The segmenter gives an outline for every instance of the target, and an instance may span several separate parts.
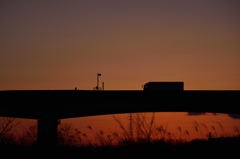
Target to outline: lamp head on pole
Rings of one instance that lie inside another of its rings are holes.
[[[99,76],[101,76],[101,73],[96,74]]]

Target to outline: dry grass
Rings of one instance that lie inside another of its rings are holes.
[[[179,136],[178,138],[168,131],[168,122],[164,125],[157,125],[155,121],[155,113],[148,117],[145,113],[135,113],[133,119],[132,128],[133,132],[129,132],[130,130],[122,124],[121,120],[113,116],[113,117],[116,122],[121,129],[121,132],[112,132],[111,134],[107,134],[102,130],[95,132],[91,126],[88,126],[88,128],[91,132],[93,136],[93,141],[84,133],[75,128],[70,124],[60,124],[58,130],[58,140],[59,146],[66,147],[86,147],[90,148],[103,147],[122,147],[132,145],[149,145],[153,144],[172,145],[182,144],[190,142],[190,135],[188,130],[184,130],[179,126],[175,128],[179,131]],[[32,124],[28,129],[24,130],[24,134],[18,135],[14,134],[11,129],[7,129],[7,133],[0,134],[0,145],[14,145],[30,146],[36,144],[37,140],[37,126]],[[223,126],[219,123],[217,123],[221,129],[222,135],[218,134],[215,127],[208,128],[204,123],[200,124],[196,121],[194,121],[193,125],[199,137],[198,140],[203,140],[216,138],[223,137],[230,137],[225,132]],[[234,125],[234,130],[239,137],[240,135],[239,127],[235,126]],[[7,128],[13,128],[14,125],[11,126],[12,120],[6,120],[8,124]],[[6,128],[2,126],[2,132],[6,132]],[[210,129],[211,131],[212,129],[214,133],[209,136]]]

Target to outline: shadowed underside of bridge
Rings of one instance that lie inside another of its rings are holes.
[[[167,91],[163,92],[125,91],[67,91],[61,90],[63,91],[0,91],[1,98],[0,105],[0,116],[34,119],[39,119],[45,116],[51,116],[59,119],[88,116],[136,112],[208,112],[219,113],[240,114],[240,109],[239,91],[232,92],[222,91]]]
[[[34,119],[38,119],[38,140],[45,145],[55,145],[57,142],[57,135],[58,119],[88,116],[112,114],[144,112],[208,112],[234,114],[240,114],[240,108],[239,91],[230,92],[228,91],[164,91],[152,91],[148,92],[142,91],[92,91],[62,90],[60,91],[0,91],[1,100],[0,103],[0,116],[5,117],[10,117]]]
[[[240,111],[236,108],[240,105],[232,104],[220,105],[195,103],[189,104],[180,104],[174,103],[170,104],[162,103],[155,103],[147,102],[149,103],[126,102],[120,102],[116,103],[112,102],[104,103],[98,102],[100,103],[91,103],[87,104],[83,103],[76,105],[68,105],[64,106],[57,108],[35,109],[37,108],[31,109],[25,105],[23,106],[19,105],[15,106],[8,105],[1,107],[0,112],[0,116],[5,117],[10,117],[30,119],[40,119],[45,116],[51,116],[55,118],[62,119],[79,117],[94,116],[98,115],[119,114],[126,113],[149,112],[206,112],[217,113],[236,114],[240,114]]]

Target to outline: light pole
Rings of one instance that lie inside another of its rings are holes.
[[[99,90],[99,76],[101,76],[101,73],[98,73],[97,76],[97,90]]]

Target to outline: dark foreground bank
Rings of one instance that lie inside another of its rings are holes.
[[[183,142],[179,143],[167,142],[159,141],[152,143],[133,143],[120,146],[116,147],[109,147],[105,146],[99,147],[62,147],[52,148],[33,146],[18,146],[10,145],[6,146],[0,145],[0,151],[1,155],[8,158],[13,157],[27,157],[36,158],[40,157],[42,158],[49,157],[53,158],[59,157],[70,158],[68,157],[81,158],[103,157],[106,158],[128,158],[131,156],[135,158],[144,156],[149,157],[159,158],[166,157],[184,157],[197,158],[201,156],[206,157],[212,156],[213,157],[220,157],[224,155],[224,157],[232,157],[240,155],[240,136],[238,137],[233,137],[212,139],[208,141],[204,140],[196,140],[186,143]]]

